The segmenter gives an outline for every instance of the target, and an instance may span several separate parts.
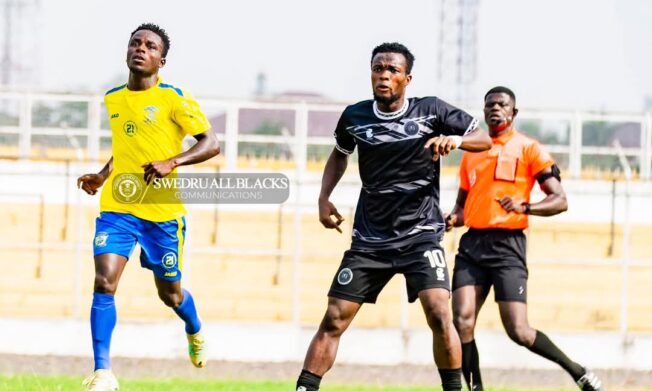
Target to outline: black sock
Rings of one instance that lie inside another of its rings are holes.
[[[474,340],[466,343],[462,343],[462,372],[468,388],[472,391],[483,391],[482,381],[479,364],[479,354]]]
[[[310,372],[304,369],[301,372],[296,385],[297,391],[318,391],[320,385],[321,377]],[[303,389],[300,388],[303,387]]]
[[[581,377],[586,373],[585,369],[579,364],[569,359],[545,334],[537,330],[535,340],[532,346],[527,349],[558,364],[572,376],[573,380],[577,381]]]
[[[443,391],[462,391],[461,374],[461,369],[460,368],[456,369],[438,369],[442,381],[442,385]]]

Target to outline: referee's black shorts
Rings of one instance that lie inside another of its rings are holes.
[[[454,290],[461,287],[471,285],[481,285],[489,289],[493,284],[496,301],[512,301],[527,302],[527,285],[528,271],[526,263],[526,238],[522,230],[494,229],[475,229],[471,228],[460,238],[459,249],[455,261],[452,286]]]
[[[375,303],[378,296],[384,287],[395,274],[403,274],[406,280],[406,287],[409,302],[414,302],[418,297],[418,293],[422,290],[433,288],[442,288],[450,291],[450,284],[449,273],[444,252],[437,241],[412,244],[402,248],[381,250],[361,249],[351,249],[345,252],[340,266],[332,282],[328,296],[342,299],[359,303]]]

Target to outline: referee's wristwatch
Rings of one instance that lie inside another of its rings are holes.
[[[526,202],[525,202],[521,204],[524,208],[523,214],[525,214],[529,215],[531,210],[531,204]]]

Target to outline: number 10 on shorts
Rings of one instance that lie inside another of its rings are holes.
[[[441,249],[434,249],[424,252],[424,257],[428,258],[431,268],[435,269],[435,273],[438,281],[445,281],[445,276],[446,276],[444,271],[446,267],[446,263],[444,254]]]
[[[427,257],[429,261],[432,268],[438,267],[442,268],[446,267],[445,257],[441,249],[435,249],[429,250],[424,252],[424,257]]]

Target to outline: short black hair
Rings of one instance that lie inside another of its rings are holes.
[[[485,100],[486,100],[488,95],[495,93],[504,93],[510,96],[513,102],[515,103],[515,101],[516,101],[514,92],[510,89],[506,87],[502,86],[497,86],[492,88],[485,94],[484,99]]]
[[[373,61],[373,58],[379,53],[398,53],[403,55],[406,59],[407,73],[410,74],[412,69],[415,58],[414,56],[407,47],[397,42],[388,43],[386,42],[374,48],[372,52],[371,61]]]
[[[144,23],[140,25],[131,33],[130,38],[137,32],[141,30],[148,30],[158,35],[161,39],[163,43],[163,47],[162,56],[164,58],[166,57],[170,47],[170,41],[169,37],[167,33],[164,29],[157,25],[152,23]]]

